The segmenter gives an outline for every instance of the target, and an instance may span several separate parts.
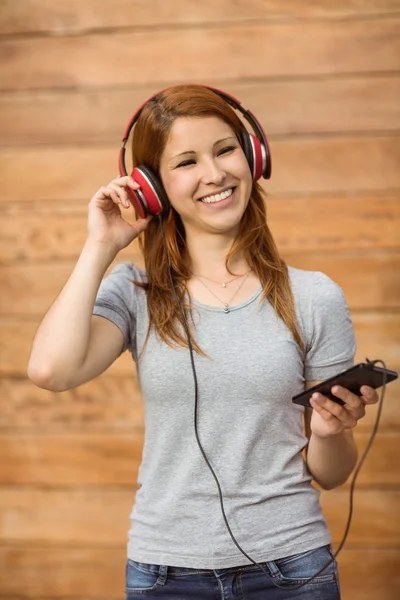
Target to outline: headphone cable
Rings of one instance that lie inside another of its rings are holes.
[[[201,443],[198,432],[198,381],[194,358],[194,353],[189,330],[187,319],[176,291],[165,238],[165,233],[161,215],[158,215],[168,273],[172,292],[175,300],[179,309],[185,334],[187,339],[193,376],[195,392],[194,413],[194,427],[196,440],[201,453],[216,483],[218,491],[221,511],[225,525],[233,542],[240,552],[254,565],[261,569],[275,587],[287,590],[297,590],[308,584],[321,574],[329,565],[333,564],[337,556],[345,544],[350,528],[353,514],[354,500],[354,492],[356,480],[374,440],[378,429],[382,411],[387,379],[386,371],[383,372],[383,379],[382,388],[378,411],[375,423],[369,440],[356,468],[351,481],[350,488],[349,512],[344,534],[338,548],[335,552],[330,560],[316,573],[301,584],[297,585],[280,585],[274,581],[271,575],[261,564],[256,562],[251,556],[246,553],[237,541],[232,531],[226,516],[222,492],[218,478],[209,460]],[[385,362],[381,360],[370,361],[366,359],[367,363],[374,364],[380,362],[386,370]]]

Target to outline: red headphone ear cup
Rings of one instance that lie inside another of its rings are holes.
[[[152,215],[167,214],[169,206],[169,202],[163,187],[156,174],[148,167],[141,165],[133,169],[131,177],[140,185],[140,190],[131,190],[136,197],[135,208],[139,207],[138,214],[145,213],[145,215]]]
[[[254,172],[253,177],[254,181],[258,180],[262,177],[264,170],[264,161],[262,147],[260,140],[253,134],[249,134],[250,142],[252,145],[254,157]]]
[[[134,190],[130,187],[126,185],[125,189],[127,193],[128,197],[132,204],[136,212],[140,218],[145,218],[148,214],[147,204],[141,190]],[[133,179],[133,171],[131,176]]]
[[[255,181],[259,180],[264,174],[265,161],[261,142],[256,136],[247,132],[242,132],[241,137],[242,147],[249,164],[253,179]]]

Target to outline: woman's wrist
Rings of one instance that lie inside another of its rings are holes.
[[[112,243],[92,239],[88,237],[85,242],[84,246],[82,250],[82,255],[88,255],[95,259],[99,259],[107,263],[107,267],[111,264],[116,257],[119,251]]]

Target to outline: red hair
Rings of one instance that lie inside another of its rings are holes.
[[[133,166],[146,165],[159,175],[160,160],[174,122],[178,117],[218,117],[231,127],[240,141],[240,132],[246,130],[241,120],[224,99],[206,87],[193,85],[179,85],[167,89],[154,96],[143,108],[133,132],[132,148]],[[263,290],[262,298],[270,302],[277,316],[284,321],[300,349],[304,352],[304,345],[298,325],[287,266],[280,256],[267,223],[265,203],[261,186],[254,182],[248,204],[239,226],[239,232],[226,258],[226,269],[233,275],[228,266],[229,260],[236,254],[242,252],[248,264],[260,280]],[[182,329],[182,318],[171,289],[161,231],[157,219],[152,219],[138,241],[143,252],[148,283],[144,284],[135,283],[146,289],[149,315],[149,332],[153,328],[161,339],[170,346],[187,347],[188,343]],[[166,245],[176,291],[189,323],[192,309],[186,283],[191,277],[191,259],[187,250],[184,226],[178,212],[171,206],[164,224]],[[192,330],[192,343],[195,350],[202,353],[196,342]]]

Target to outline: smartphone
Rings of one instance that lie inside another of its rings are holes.
[[[331,393],[331,388],[337,384],[360,396],[362,395],[360,389],[364,385],[377,389],[383,385],[383,377],[386,373],[386,384],[398,378],[398,373],[394,371],[378,367],[370,363],[359,363],[351,368],[332,377],[311,388],[292,397],[292,402],[301,405],[311,408],[309,401],[314,392],[318,392],[331,399],[339,404],[344,405],[343,401]]]

